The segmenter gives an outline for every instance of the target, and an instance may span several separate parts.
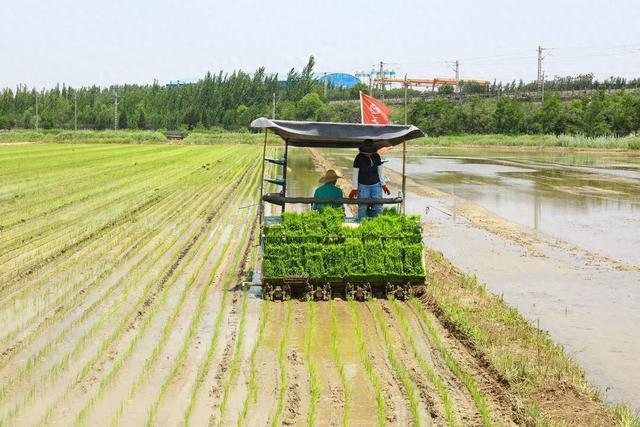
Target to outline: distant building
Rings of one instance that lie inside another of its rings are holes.
[[[344,73],[331,73],[327,74],[324,74],[315,78],[320,83],[324,83],[325,81],[330,85],[334,87],[350,88],[361,82],[360,79],[352,75]]]
[[[166,84],[166,87],[172,88],[173,87],[178,87],[182,86],[195,84],[197,83],[202,79],[196,78],[191,78],[187,79],[173,80]]]

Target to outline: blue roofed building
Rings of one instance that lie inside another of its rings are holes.
[[[344,73],[328,73],[316,77],[316,81],[320,83],[324,84],[326,80],[328,85],[335,87],[351,88],[361,81],[358,78],[352,75]]]

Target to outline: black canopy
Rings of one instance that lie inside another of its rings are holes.
[[[323,147],[346,148],[357,148],[367,140],[371,140],[376,148],[395,146],[406,140],[418,138],[424,136],[424,132],[412,125],[374,125],[339,123],[272,120],[263,117],[255,120],[251,123],[251,128],[267,128],[287,141],[290,145],[300,147]]]

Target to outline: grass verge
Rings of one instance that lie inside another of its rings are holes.
[[[427,249],[427,266],[430,283],[427,294],[416,307],[426,305],[451,332],[455,335],[504,383],[508,385],[508,391],[519,404],[513,408],[515,415],[524,417],[526,422],[537,425],[551,424],[590,425],[638,425],[638,415],[623,405],[609,409],[598,391],[589,384],[583,371],[573,359],[543,331],[523,318],[516,310],[491,293],[474,277],[467,276],[456,269],[438,252]],[[582,411],[574,411],[579,407]]]
[[[419,318],[427,328],[431,340],[442,356],[451,372],[463,383],[469,392],[480,414],[485,426],[489,426],[493,425],[490,409],[481,391],[478,387],[472,375],[458,365],[456,360],[446,348],[433,324],[430,320],[422,304],[417,299],[412,299],[411,304],[416,308]]]
[[[430,137],[422,138],[412,141],[412,145],[452,147],[461,146],[473,146],[526,147],[571,148],[594,149],[635,150],[640,150],[640,137],[636,136],[631,137],[598,137],[594,138],[576,135],[511,135],[491,134],[489,135],[469,135]]]

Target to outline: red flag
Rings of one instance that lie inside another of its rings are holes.
[[[391,109],[379,100],[363,93],[364,92],[360,91],[361,109],[361,120],[363,124],[377,124],[381,125],[389,123],[388,113],[390,113]]]

